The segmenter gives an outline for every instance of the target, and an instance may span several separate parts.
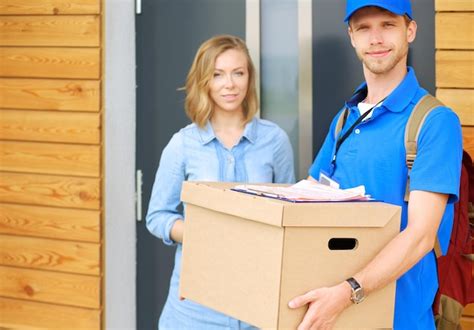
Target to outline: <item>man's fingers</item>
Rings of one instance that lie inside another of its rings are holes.
[[[312,308],[310,307],[306,313],[302,321],[298,327],[297,330],[304,330],[317,329],[317,327],[315,327],[315,317],[314,312],[315,314],[314,308]]]
[[[307,304],[314,300],[314,291],[310,291],[305,294],[297,297],[296,297],[289,302],[288,306],[291,308],[298,308]]]

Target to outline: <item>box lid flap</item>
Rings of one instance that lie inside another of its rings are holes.
[[[183,202],[251,220],[276,226],[295,227],[383,227],[395,217],[400,217],[401,210],[399,206],[378,202],[349,202],[307,203],[295,203],[238,192],[229,190],[239,184],[226,182],[195,182],[185,181],[183,185],[181,197]]]
[[[220,212],[275,226],[282,226],[283,206],[282,202],[275,200],[233,191],[229,190],[240,183],[218,182],[195,182],[187,181],[183,183],[181,199],[184,203],[200,206]]]
[[[309,203],[299,204],[289,203],[284,206],[283,221],[283,226],[317,227],[383,227],[396,216],[400,217],[401,209],[399,206],[378,202],[331,202],[327,203]]]

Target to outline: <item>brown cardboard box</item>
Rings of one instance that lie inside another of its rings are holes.
[[[186,222],[184,236],[180,290],[181,296],[262,328],[296,329],[307,309],[290,310],[287,303],[294,297],[314,288],[336,284],[353,275],[364,265],[389,241],[399,232],[401,209],[397,206],[376,202],[342,203],[293,203],[231,191],[232,183],[207,183],[187,182],[183,184],[182,199],[186,206],[185,210]],[[370,295],[363,303],[349,307],[338,319],[336,328],[391,328],[393,323],[395,282],[383,289]],[[354,238],[355,248],[347,250],[331,249],[327,246],[341,238]]]

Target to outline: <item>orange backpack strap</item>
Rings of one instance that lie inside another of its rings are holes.
[[[406,155],[406,163],[408,170],[408,174],[404,199],[407,203],[409,199],[410,177],[410,173],[414,163],[417,153],[417,140],[422,127],[425,120],[431,111],[436,108],[443,105],[440,101],[430,94],[427,94],[421,98],[415,106],[406,124],[404,140]],[[435,252],[437,257],[442,255],[439,238],[435,242]]]

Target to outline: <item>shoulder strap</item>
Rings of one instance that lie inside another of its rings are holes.
[[[404,200],[408,202],[409,198],[410,177],[410,173],[417,154],[417,143],[418,137],[425,120],[431,111],[437,107],[444,105],[440,101],[430,94],[427,94],[421,98],[415,106],[406,124],[404,140],[406,155],[406,164],[408,168],[408,175],[407,180]],[[441,256],[442,254],[439,238],[436,239],[434,251],[437,257]]]
[[[406,124],[404,140],[406,155],[406,164],[408,168],[408,175],[405,196],[405,201],[408,201],[409,195],[409,187],[410,173],[417,154],[417,140],[422,127],[425,120],[431,111],[437,107],[443,105],[440,101],[430,94],[427,94],[421,98],[415,106]]]
[[[336,123],[334,134],[334,138],[336,141],[347,119],[349,111],[347,107],[346,107],[341,113]]]

